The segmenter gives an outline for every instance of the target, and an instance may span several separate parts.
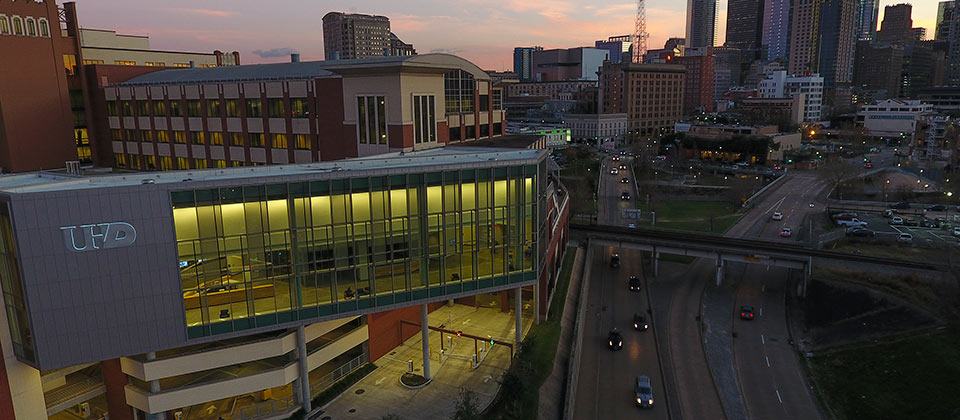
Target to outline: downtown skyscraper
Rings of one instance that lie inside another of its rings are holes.
[[[763,8],[762,33],[761,44],[766,53],[766,60],[780,59],[787,60],[789,52],[791,21],[791,0],[765,0]]]
[[[763,35],[764,0],[729,0],[728,7],[725,45],[741,49],[743,51],[749,51],[748,55],[751,60],[759,57]]]
[[[879,12],[880,0],[858,0],[857,12],[855,26],[857,30],[857,40],[873,40],[876,34]]]
[[[717,5],[717,0],[688,0],[687,5],[686,32],[686,47],[691,48],[710,47],[714,46],[716,39]]]

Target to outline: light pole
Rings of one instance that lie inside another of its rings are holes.
[[[886,179],[885,183],[883,185],[883,201],[886,202],[887,200],[887,195],[886,191],[887,187],[890,183],[890,179]]]

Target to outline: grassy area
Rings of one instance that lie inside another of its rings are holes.
[[[738,207],[730,203],[719,201],[695,201],[667,200],[655,204],[653,209],[656,213],[656,227],[670,229],[702,232],[723,233],[739,220]]]
[[[953,330],[938,331],[883,339],[843,346],[821,352],[808,359],[811,381],[821,403],[832,417],[839,420],[856,419],[960,419],[960,399],[955,398],[960,392],[960,332]]]
[[[893,244],[875,244],[859,242],[853,242],[840,240],[834,248],[827,248],[827,250],[843,253],[854,254],[859,250],[859,254],[877,257],[916,261],[929,261],[931,252],[937,252],[930,249],[917,246],[900,246]]]
[[[501,386],[497,395],[483,413],[482,418],[495,420],[500,419],[537,419],[540,387],[552,371],[561,332],[560,323],[577,247],[568,247],[564,258],[555,293],[549,309],[549,320],[533,326],[519,347],[518,353],[510,367],[501,379]]]

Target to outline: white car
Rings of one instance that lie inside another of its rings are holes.
[[[904,222],[902,217],[895,216],[891,218],[890,225],[903,225]]]
[[[614,175],[618,174],[618,169],[615,167],[610,169],[610,174]]]
[[[783,219],[783,216],[781,212],[777,211],[772,214],[772,220],[777,221],[779,221]]]
[[[901,233],[898,237],[898,242],[903,243],[912,243],[912,239],[913,239],[912,235],[907,233]]]

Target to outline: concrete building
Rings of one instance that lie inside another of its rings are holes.
[[[416,55],[417,53],[415,48],[413,44],[406,43],[399,39],[395,34],[391,32],[390,35],[390,51],[388,55],[393,56],[403,56]]]
[[[728,0],[725,45],[741,49],[743,51],[749,51],[750,62],[759,57],[762,42],[765,12],[764,10],[765,0]]]
[[[99,147],[101,161],[112,162],[113,167],[140,170],[166,170],[313,162],[374,155],[390,152],[420,150],[458,142],[500,136],[503,132],[502,88],[494,88],[487,73],[462,58],[442,53],[369,59],[279,63],[212,68],[166,70],[108,84],[101,92],[102,137],[110,140]]]
[[[954,149],[956,145],[951,146],[947,140],[946,142],[948,128],[955,125],[955,121],[948,116],[932,114],[921,115],[917,123],[911,149],[911,156],[918,160],[927,161],[942,160],[949,161],[953,161]]]
[[[707,48],[705,54],[697,56],[691,55],[677,57],[672,63],[682,65],[686,68],[684,87],[684,101],[683,111],[684,115],[690,115],[696,113],[709,113],[714,111],[714,88],[715,76],[714,57],[711,48]]]
[[[903,82],[902,71],[904,64],[904,46],[896,44],[881,45],[868,40],[862,40],[857,42],[854,76],[854,87],[858,92],[869,93],[872,97],[895,98],[900,96]]]
[[[595,48],[608,51],[609,60],[615,62],[632,61],[631,53],[632,39],[632,35],[610,36],[606,41],[602,40],[595,41]]]
[[[685,78],[686,68],[680,65],[663,64],[615,63],[605,62],[601,71],[600,88],[600,114],[627,114],[629,130],[643,137],[655,137],[672,132],[674,123],[681,119],[683,109]]]
[[[322,18],[323,28],[324,51],[326,60],[338,60],[357,59],[388,56],[391,46],[391,36],[389,17],[382,16],[336,12],[329,12]]]
[[[687,0],[686,30],[685,35],[686,40],[685,44],[688,48],[711,47],[715,46],[717,13],[717,0]]]
[[[938,10],[935,30],[934,39],[939,41],[941,40],[945,41],[949,39],[950,21],[951,23],[955,0],[949,0],[947,1],[940,1],[938,4]]]
[[[311,399],[352,370],[381,358],[418,331],[424,339],[423,358],[415,362],[425,378],[431,377],[428,331],[428,313],[452,300],[467,305],[497,306],[516,317],[515,335],[494,337],[496,352],[521,340],[523,313],[544,316],[567,238],[569,196],[547,172],[544,150],[453,147],[329,163],[140,174],[85,176],[36,173],[0,177],[0,256],[5,264],[0,274],[6,310],[0,312],[1,383],[14,385],[0,390],[0,417],[6,420],[42,420],[70,407],[85,406],[90,416],[115,420],[199,418],[285,418],[300,406],[309,412]],[[69,277],[70,293],[62,281]]]
[[[598,141],[605,141],[618,139],[623,137],[628,132],[628,121],[627,114],[623,113],[621,114],[566,114],[564,123],[573,138]]]
[[[884,17],[877,35],[877,41],[883,43],[894,43],[905,44],[910,43],[914,40],[912,15],[912,5],[907,3],[901,3],[903,4],[889,5],[884,8]]]
[[[534,79],[533,60],[533,53],[537,51],[541,51],[544,49],[538,45],[533,47],[518,47],[514,49],[514,71],[522,82],[531,81]]]
[[[954,2],[954,7],[952,13],[950,13],[948,26],[946,43],[947,41],[945,84],[952,86],[960,85],[960,13],[957,2]]]
[[[527,96],[532,96],[545,97],[551,100],[573,100],[579,97],[582,92],[588,90],[597,88],[598,82],[594,80],[566,80],[562,81],[524,82],[508,85],[506,88],[506,96],[511,100],[518,97]]]
[[[791,6],[791,0],[765,0],[763,8],[762,33],[761,46],[766,49],[767,54],[765,59],[770,60],[781,59],[786,60],[788,56],[790,38]]]
[[[821,120],[821,114],[824,82],[822,77],[816,74],[809,76],[787,76],[786,71],[778,71],[764,78],[760,83],[758,93],[761,98],[792,98],[798,95],[804,95],[803,122],[816,122]]]
[[[841,112],[848,110],[852,112],[852,87],[856,37],[855,21],[857,12],[857,0],[824,0],[820,6],[820,21],[818,26],[819,46],[817,53],[816,66],[813,71],[819,73],[824,82],[824,105],[830,113]]]
[[[923,116],[934,113],[933,105],[924,103],[919,100],[889,99],[871,104],[859,106],[855,124],[866,129],[869,134],[875,137],[906,138],[913,138],[914,133],[917,126],[917,122]]]
[[[960,86],[937,86],[935,87],[918,89],[917,98],[923,103],[930,104],[936,112],[953,112],[960,111]]]
[[[77,39],[80,45],[82,59],[79,64],[111,64],[185,68],[190,67],[210,67],[240,65],[239,52],[225,53],[218,51],[211,53],[198,53],[154,50],[150,48],[149,37],[140,35],[118,34],[112,30],[79,28]]]
[[[880,0],[858,0],[857,5],[857,10],[855,24],[857,41],[870,41],[875,40],[879,13]]]
[[[800,148],[802,135],[798,132],[788,133],[780,133],[776,125],[758,125],[754,126],[677,123],[675,128],[676,132],[685,134],[681,144],[690,158],[727,162],[746,162],[752,164],[763,164],[773,161],[783,161],[785,152]],[[735,139],[748,140],[747,142],[730,143]]]
[[[817,65],[820,16],[820,6],[824,0],[801,0],[794,3],[792,7],[793,13],[791,17],[788,69],[788,74],[802,74],[816,71]]]
[[[720,100],[724,93],[736,86],[741,86],[743,73],[741,63],[741,51],[736,48],[722,46],[713,48],[715,74],[714,85],[714,100]]]
[[[537,81],[591,80],[597,80],[597,73],[604,61],[608,60],[608,50],[586,47],[578,47],[576,48],[533,51],[531,69],[533,79]]]
[[[781,122],[788,122],[799,125],[804,124],[804,109],[805,95],[801,93],[785,98],[744,98],[736,101],[736,110],[743,115],[744,120],[751,124],[755,124]]]

